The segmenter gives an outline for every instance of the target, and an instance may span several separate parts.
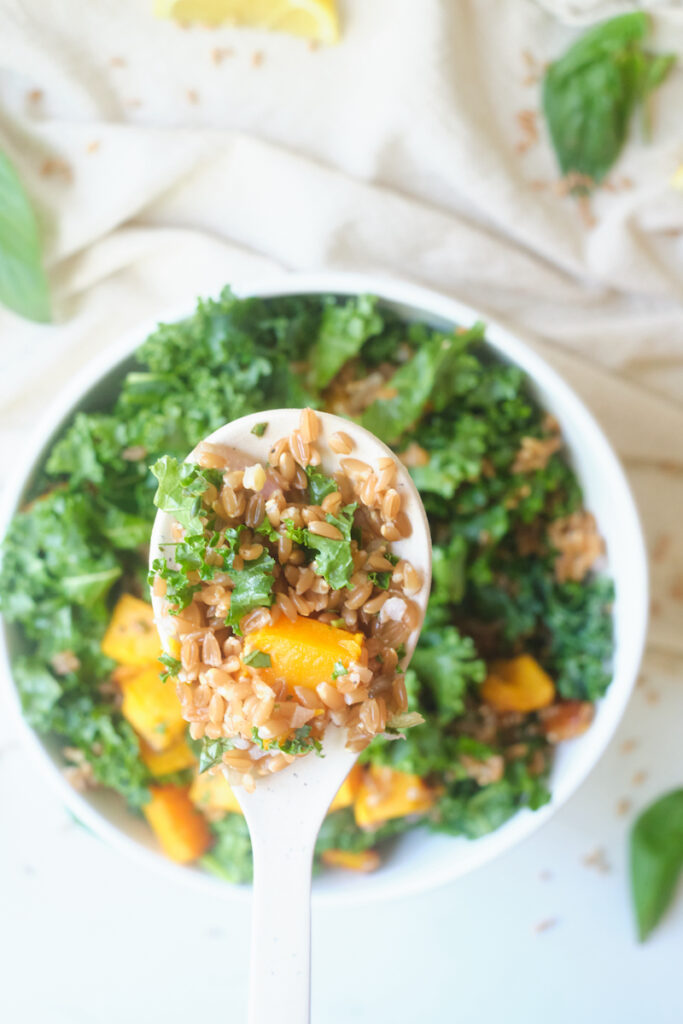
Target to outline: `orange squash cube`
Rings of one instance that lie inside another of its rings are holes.
[[[481,687],[481,694],[485,702],[498,711],[529,713],[547,706],[553,702],[555,695],[555,689],[552,679],[531,655],[521,655],[510,659],[498,660],[491,663],[487,677]]]
[[[300,616],[293,622],[283,616],[276,624],[248,633],[245,644],[245,656],[254,651],[262,651],[271,657],[271,668],[260,670],[265,678],[282,678],[291,689],[299,685],[314,689],[320,682],[334,683],[333,674],[339,662],[347,668],[351,661],[356,661],[361,657],[363,637],[360,633],[352,634],[346,630],[312,619]]]
[[[204,772],[196,776],[190,787],[189,794],[192,801],[198,808],[212,812],[228,812],[242,814],[242,810],[229,783],[222,773],[211,774]]]
[[[363,772],[360,765],[355,764],[340,787],[328,809],[327,814],[353,805],[359,787],[362,779]]]
[[[161,645],[154,619],[151,605],[125,593],[116,604],[112,617],[101,644],[101,651],[120,665],[142,666],[156,660],[161,652]]]
[[[211,843],[211,833],[205,819],[195,808],[190,799],[186,788],[169,785],[150,787],[151,799],[143,807],[143,812],[159,841],[165,854],[171,859],[179,863],[188,863],[197,859],[207,850]]]
[[[156,751],[143,740],[141,742],[141,758],[153,776],[158,778],[193,767],[196,763],[196,759],[184,737],[162,751]]]
[[[117,679],[123,695],[121,713],[154,752],[165,751],[176,743],[185,733],[186,723],[182,717],[180,702],[176,694],[174,682],[170,679],[163,683],[160,678],[162,668],[157,661],[146,667],[132,673],[117,673]]]
[[[398,772],[386,767],[370,765],[365,771],[354,802],[354,812],[356,823],[361,827],[375,826],[392,819],[426,812],[434,803],[438,793],[427,786],[418,775]]]
[[[379,854],[373,850],[368,850],[360,852],[352,852],[341,850],[331,849],[322,852],[322,861],[328,866],[341,868],[358,872],[368,873],[376,869],[380,863]]]

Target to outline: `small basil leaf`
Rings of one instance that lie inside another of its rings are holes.
[[[632,896],[639,939],[644,941],[660,920],[670,903],[683,865],[683,789],[678,789],[667,794],[648,807],[635,822],[630,836],[630,868]]]
[[[12,165],[4,154],[0,151],[0,302],[21,316],[39,322],[49,322],[51,318],[49,293],[47,279],[42,266],[41,246],[36,218],[23,187]]]

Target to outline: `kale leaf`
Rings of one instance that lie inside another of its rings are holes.
[[[311,380],[316,389],[320,390],[328,384],[347,361],[357,355],[365,342],[374,335],[380,334],[384,325],[382,317],[376,310],[377,300],[374,296],[362,295],[339,303],[332,299],[326,300],[323,310],[322,319],[317,338],[309,354]]]
[[[272,591],[274,580],[273,570],[276,561],[264,550],[257,559],[245,563],[242,570],[228,569],[228,573],[234,585],[231,594],[231,602],[226,624],[231,626],[236,633],[240,634],[240,622],[247,613],[257,607],[273,605],[274,599]]]
[[[437,725],[446,725],[464,712],[466,694],[471,687],[483,682],[486,674],[485,663],[478,657],[472,638],[461,635],[455,626],[445,626],[437,630],[424,629],[410,664],[420,683],[421,705],[432,711]]]

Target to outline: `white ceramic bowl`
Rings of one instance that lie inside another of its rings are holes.
[[[635,681],[645,640],[648,602],[647,560],[638,515],[620,463],[595,420],[563,380],[519,338],[497,324],[487,321],[487,341],[502,358],[516,364],[528,374],[540,404],[556,416],[584,491],[586,506],[595,514],[608,548],[606,571],[615,582],[615,652],[612,683],[587,734],[558,748],[551,778],[552,801],[537,812],[522,810],[495,832],[475,841],[417,830],[398,840],[382,868],[370,876],[328,871],[314,883],[314,899],[329,905],[398,897],[446,883],[485,863],[543,825],[578,787],[602,755],[619,722]],[[44,767],[46,777],[76,816],[94,832],[143,864],[174,879],[210,890],[216,897],[248,898],[250,888],[230,885],[196,869],[177,866],[162,856],[146,823],[128,812],[119,798],[108,792],[77,793],[63,778],[59,744],[36,734],[21,717],[24,737]],[[88,366],[59,397],[37,431],[29,451],[19,460],[20,472],[8,487],[2,521],[5,525],[19,506],[55,438],[77,409],[95,409],[113,396],[137,347],[157,324],[157,319],[126,335],[99,360]],[[314,275],[289,275],[255,283],[253,287],[237,289],[240,295],[346,294],[371,293],[408,319],[421,319],[443,329],[484,318],[469,307],[414,285],[367,276],[323,273]],[[21,647],[18,631],[5,623],[0,634],[0,671],[5,678],[10,702],[21,718],[18,695],[11,676],[10,659]],[[158,318],[168,322],[188,315],[189,309],[167,312]]]

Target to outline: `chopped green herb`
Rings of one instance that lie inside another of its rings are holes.
[[[245,564],[243,570],[228,569],[228,573],[234,584],[231,594],[231,602],[226,624],[231,626],[236,633],[240,634],[240,622],[247,613],[257,607],[270,607],[274,601],[272,590],[274,581],[273,570],[276,561],[264,550],[258,558]]]
[[[335,663],[332,674],[332,679],[334,680],[340,677],[348,674],[349,669],[344,665],[340,658]]]
[[[311,729],[310,725],[305,725],[295,731],[293,737],[282,741],[278,744],[280,749],[285,753],[291,755],[305,754],[313,750],[319,756],[324,756],[322,753],[322,743],[316,738],[311,736]]]
[[[256,668],[271,668],[272,662],[270,654],[259,650],[253,650],[246,655],[243,659],[244,664]]]
[[[161,680],[165,683],[167,679],[174,678],[178,675],[182,667],[182,665],[178,658],[174,658],[169,654],[159,654],[159,660],[164,667],[165,665],[166,671],[161,673]]]
[[[368,579],[370,582],[384,590],[388,589],[391,583],[392,573],[388,571],[372,571],[367,573]]]
[[[267,422],[259,422],[254,425],[251,430],[251,433],[259,437],[263,436],[268,426]]]
[[[311,503],[320,506],[325,497],[338,490],[338,486],[335,480],[327,476],[314,466],[308,465],[305,470],[308,480],[308,487]]]
[[[334,627],[339,628],[346,628],[346,621],[342,618],[338,618],[332,620],[330,624]]]
[[[221,764],[223,755],[227,751],[234,749],[234,741],[230,738],[222,737],[217,739],[211,739],[205,738],[202,742],[199,759],[199,770],[200,774],[206,771],[213,766]]]

